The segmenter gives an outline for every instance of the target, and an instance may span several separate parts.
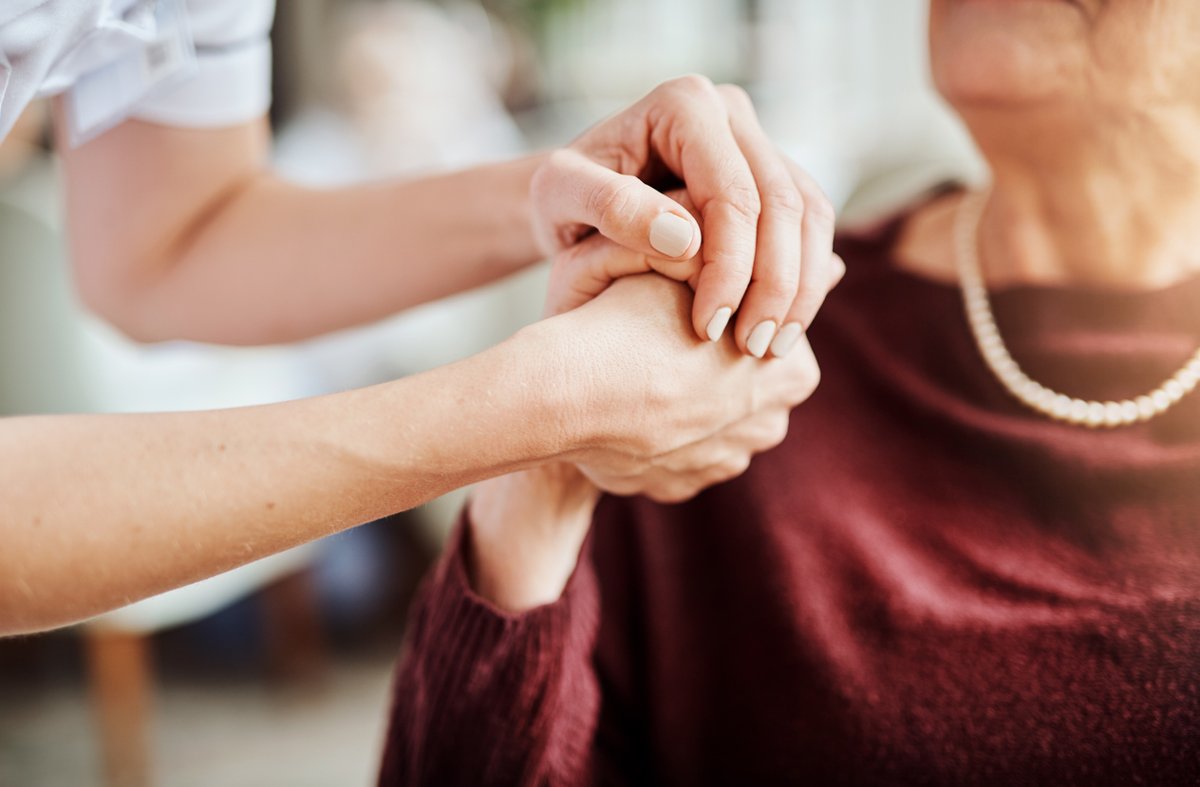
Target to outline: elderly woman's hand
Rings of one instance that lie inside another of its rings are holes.
[[[692,76],[666,82],[629,109],[599,124],[566,148],[552,154],[533,177],[534,228],[544,253],[552,256],[572,247],[593,230],[635,253],[663,261],[682,261],[700,254],[691,323],[699,337],[717,341],[736,311],[735,341],[740,350],[762,357],[778,335],[782,348],[809,326],[819,307],[835,265],[831,255],[834,219],[830,202],[808,174],[782,156],[766,136],[743,89]],[[682,181],[699,215],[699,224],[686,207],[657,190]]]
[[[818,367],[807,342],[800,338],[793,353],[763,362],[742,355],[729,339],[716,343],[699,342],[686,332],[690,294],[686,287],[655,274],[622,277],[585,305],[539,324],[544,328],[565,329],[579,342],[578,362],[567,372],[591,381],[593,396],[573,404],[562,416],[566,422],[586,421],[599,426],[589,448],[563,455],[563,461],[481,483],[471,500],[472,539],[470,572],[477,591],[505,609],[520,610],[556,600],[574,568],[600,488],[621,494],[641,493],[662,501],[683,501],[708,486],[741,474],[755,454],[777,445],[786,435],[789,411],[812,393],[819,379]],[[593,252],[624,253],[608,241],[597,240],[607,248]],[[837,281],[827,279],[823,291]]]

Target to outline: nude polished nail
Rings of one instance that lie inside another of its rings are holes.
[[[715,342],[719,340],[723,334],[729,322],[732,315],[732,309],[729,307],[721,307],[713,315],[706,327],[706,335],[710,341]]]
[[[694,236],[694,226],[689,220],[668,212],[664,212],[657,216],[651,223],[650,227],[649,242],[656,251],[668,257],[678,257],[684,254],[691,246]]]
[[[771,343],[770,348],[772,354],[776,357],[785,357],[793,348],[803,332],[803,328],[801,324],[797,322],[792,322],[784,325]]]
[[[747,340],[747,348],[750,353],[757,358],[762,358],[765,354],[775,335],[776,329],[776,322],[769,320],[760,323],[754,328]]]

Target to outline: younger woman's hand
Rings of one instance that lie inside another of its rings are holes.
[[[685,282],[695,291],[702,273],[703,262],[699,254],[687,259],[674,261],[621,246],[600,235],[592,235],[554,256],[545,304],[545,316],[554,316],[581,306],[597,296],[619,278],[653,272],[678,282]],[[845,265],[840,256],[831,252],[828,282],[813,295],[799,295],[789,311],[805,315],[804,329],[810,326],[828,291],[839,282],[845,271]],[[775,357],[784,357],[795,347],[805,331],[793,322],[793,326],[777,332],[771,340],[749,348],[752,354],[762,358],[768,352]],[[697,211],[686,190],[676,189],[665,194],[695,216]]]
[[[831,255],[834,221],[832,205],[809,175],[781,154],[763,132],[747,94],[735,85],[716,86],[701,76],[668,81],[627,110],[595,126],[569,146],[552,154],[536,173],[531,185],[535,232],[544,253],[555,256],[595,231],[635,254],[660,261],[683,262],[697,257],[691,323],[699,338],[717,341],[736,314],[733,334],[739,350],[760,357],[778,340],[781,347],[792,343],[809,326],[824,297],[835,264]],[[690,197],[695,211],[659,191],[681,183]]]

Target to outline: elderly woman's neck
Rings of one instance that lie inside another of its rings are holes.
[[[977,137],[993,169],[993,190],[979,229],[980,252],[989,279],[1017,283],[1085,285],[1118,288],[1162,287],[1200,272],[1200,115],[1190,111],[1160,112],[1119,121],[1095,119],[1086,124],[1025,123],[996,133],[995,127]]]

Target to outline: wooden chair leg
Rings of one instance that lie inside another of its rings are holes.
[[[89,676],[96,720],[99,730],[106,784],[110,787],[146,787],[150,784],[148,734],[152,681],[148,638],[142,635],[91,629],[85,635]]]

